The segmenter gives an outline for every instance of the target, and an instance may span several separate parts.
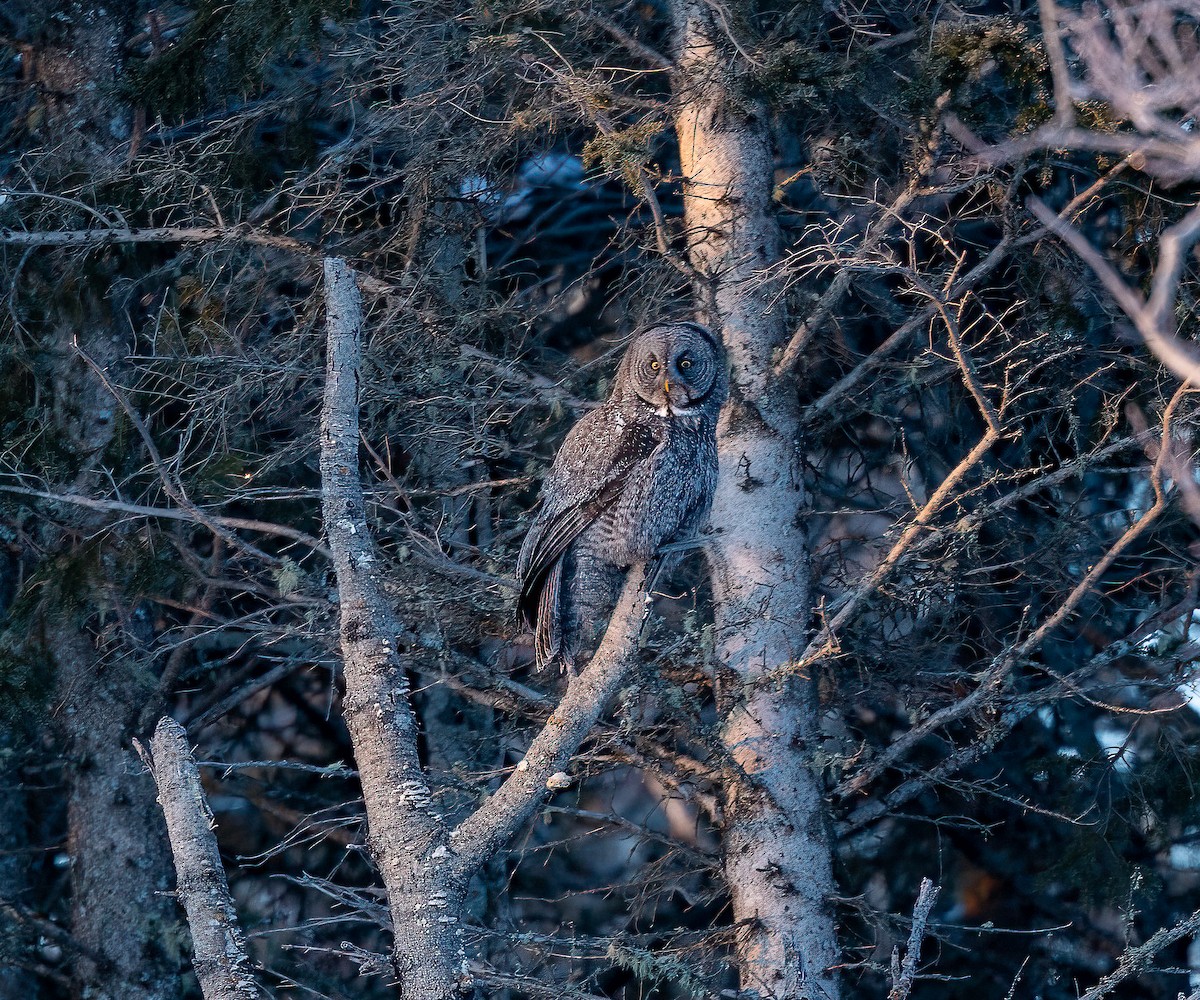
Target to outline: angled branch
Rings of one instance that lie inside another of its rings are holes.
[[[1043,38],[1043,44],[1051,72],[1054,92],[1055,112],[1055,124],[1061,128],[1070,128],[1074,123],[1074,103],[1071,93],[1071,83],[1062,39],[1059,30],[1058,8],[1054,0],[1040,0],[1038,5]]]
[[[984,458],[1001,436],[997,427],[989,424],[987,430],[971,450],[950,472],[922,507],[918,510],[889,551],[869,576],[842,601],[836,613],[828,620],[811,640],[798,660],[785,666],[786,671],[806,672],[815,661],[834,653],[838,647],[837,633],[858,611],[905,556],[918,537],[948,502],[954,497],[957,487],[967,474]]]
[[[1200,932],[1200,909],[1171,927],[1158,929],[1144,944],[1131,947],[1121,954],[1116,969],[1084,994],[1079,1000],[1097,1000],[1109,994],[1126,979],[1144,972],[1153,958],[1165,949],[1186,937],[1191,937]]]
[[[198,769],[189,749],[186,731],[174,720],[165,716],[158,724],[148,750],[134,741],[137,749],[157,784],[177,873],[177,896],[186,912],[195,951],[193,966],[205,1000],[257,1000],[260,996],[221,860],[213,829],[214,821],[201,787]]]
[[[935,104],[934,113],[937,119],[927,140],[924,154],[901,193],[869,224],[857,252],[861,257],[873,253],[881,246],[896,224],[903,222],[903,213],[919,194],[920,188],[935,164],[938,144],[941,134],[941,115],[950,98],[950,91],[940,95]],[[836,276],[810,313],[798,326],[783,349],[774,367],[775,375],[782,376],[793,370],[798,364],[812,336],[838,307],[855,274],[850,268],[843,268]]]
[[[1165,464],[1168,460],[1172,420],[1176,409],[1189,390],[1181,386],[1164,411],[1160,446],[1149,478],[1156,499],[1140,518],[1129,526],[1072,590],[1059,607],[1022,641],[996,657],[978,679],[977,686],[962,698],[931,714],[906,732],[852,777],[842,782],[834,792],[841,797],[859,793],[890,768],[895,766],[917,745],[934,732],[982,709],[999,694],[1012,670],[1039,647],[1052,630],[1060,626],[1097,585],[1120,555],[1153,524],[1166,508],[1166,492],[1163,477]],[[986,740],[979,740],[973,750],[986,746]],[[956,765],[955,770],[964,765],[965,760]],[[971,756],[972,748],[968,748],[967,757]]]
[[[461,823],[451,836],[464,871],[471,873],[505,843],[567,777],[562,771],[591,731],[605,706],[619,690],[636,658],[638,636],[645,613],[645,566],[640,564],[631,568],[601,645],[586,667],[570,680],[565,695],[514,771],[483,805]]]

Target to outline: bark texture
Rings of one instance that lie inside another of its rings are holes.
[[[57,691],[55,720],[69,761],[67,799],[72,885],[72,937],[81,951],[70,967],[75,991],[91,997],[155,998],[174,995],[179,991],[179,925],[169,896],[170,858],[152,788],[140,774],[130,743],[139,709],[154,697],[152,677],[123,627],[103,649],[97,635],[108,605],[102,592],[79,608],[49,607],[41,623],[41,640],[54,663]],[[129,111],[114,99],[123,70],[124,48],[134,4],[119,3],[99,8],[72,2],[55,12],[56,40],[40,48],[29,69],[35,84],[29,116],[46,152],[40,165],[55,176],[40,181],[53,189],[61,176],[89,176],[99,183],[123,160],[122,139],[129,124]],[[114,400],[101,381],[78,357],[75,343],[116,376],[121,368],[126,337],[110,303],[90,285],[76,290],[79,312],[75,323],[47,331],[40,348],[55,361],[54,377],[46,387],[54,393],[55,433],[77,458],[74,492],[89,494],[103,473],[103,452],[114,441]],[[55,539],[50,558],[71,559],[81,539],[94,537],[107,517],[89,513],[73,524],[74,531]],[[107,262],[97,269],[108,278]]]
[[[28,904],[28,862],[22,849],[27,846],[27,816],[18,769],[10,765],[15,742],[9,733],[0,731],[0,998],[15,998],[36,996],[37,980],[23,965],[28,961],[27,955],[35,936],[22,919],[18,907]],[[4,595],[0,592],[0,615],[4,610]],[[0,556],[0,568],[6,568]]]
[[[60,711],[72,766],[68,793],[69,853],[72,865],[72,934],[83,950],[71,968],[81,996],[152,1000],[179,992],[180,936],[174,906],[170,896],[170,855],[153,789],[143,776],[129,743],[133,721],[143,700],[151,696],[143,673],[127,658],[105,663],[84,631],[67,624],[52,645],[63,700]]]
[[[369,846],[387,891],[394,932],[393,956],[402,997],[436,1000],[458,996],[473,988],[460,933],[467,884],[478,869],[495,855],[553,792],[571,785],[566,767],[635,663],[638,637],[645,613],[645,566],[632,568],[601,646],[580,674],[571,678],[563,698],[514,770],[483,804],[451,833],[435,806],[417,755],[417,732],[397,645],[400,629],[385,599],[367,522],[358,466],[358,376],[361,352],[362,306],[353,271],[341,259],[327,259],[325,266],[328,335],[327,378],[321,426],[321,461],[324,517],[339,586],[340,639],[346,683],[343,711],[353,742],[367,813]]]
[[[193,967],[206,1000],[253,1000],[259,996],[244,938],[239,924],[213,830],[214,820],[201,786],[199,773],[189,749],[186,730],[168,716],[159,722],[150,745],[150,755],[143,754],[153,774],[167,826],[177,875],[177,895],[186,912],[194,946]]]
[[[725,778],[724,866],[735,918],[742,927],[738,945],[743,988],[774,998],[834,998],[839,996],[837,942],[829,898],[834,889],[831,848],[819,775],[810,766],[819,736],[819,715],[812,681],[786,669],[802,649],[811,602],[803,491],[797,472],[795,388],[772,379],[772,356],[786,339],[782,314],[774,310],[766,270],[779,260],[780,235],[771,200],[772,160],[768,111],[729,87],[736,53],[716,24],[710,4],[685,2],[676,6],[675,122],[684,178],[684,215],[698,295],[708,320],[721,328],[732,364],[731,398],[719,429],[721,472],[711,519],[717,531],[711,555],[720,659],[736,694],[726,700],[722,738],[728,755]]]
[[[472,986],[458,927],[466,888],[448,843],[448,830],[435,806],[417,755],[417,732],[397,645],[399,627],[384,597],[372,540],[368,531],[358,463],[358,385],[363,314],[354,272],[340,259],[325,260],[327,320],[326,384],[321,426],[321,465],[324,521],[338,581],[340,646],[344,661],[345,691],[342,710],[352,739],[365,802],[369,848],[386,888],[393,925],[393,959],[402,997],[425,1000],[456,997]]]

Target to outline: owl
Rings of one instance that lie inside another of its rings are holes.
[[[535,634],[535,654],[539,669],[554,663],[571,672],[595,651],[631,565],[653,558],[662,545],[697,532],[709,512],[717,477],[716,421],[729,388],[724,349],[711,332],[695,322],[655,325],[635,336],[621,360],[608,400],[580,420],[568,433],[543,484],[540,505],[517,560],[520,582],[519,615]]]

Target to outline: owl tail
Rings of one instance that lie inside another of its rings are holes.
[[[536,665],[539,670],[544,669],[558,657],[562,648],[561,594],[562,568],[562,561],[560,558],[546,576],[538,600],[535,628],[535,647]]]

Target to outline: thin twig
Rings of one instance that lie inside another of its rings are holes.
[[[76,339],[73,344],[76,351],[126,413],[141,438],[165,492],[182,508],[193,515],[196,520],[236,548],[272,564],[278,563],[279,559],[252,545],[223,527],[192,502],[186,493],[181,482],[167,469],[151,433],[139,414],[119,388],[115,385],[101,366],[81,347]]]
[[[979,710],[998,695],[1013,668],[1039,647],[1052,630],[1060,626],[1092,590],[1118,557],[1155,522],[1165,508],[1166,498],[1162,476],[1166,450],[1161,444],[1159,455],[1149,475],[1156,498],[1154,504],[1121,535],[1073,589],[1057,610],[1023,641],[995,658],[979,679],[976,687],[964,697],[929,716],[906,732],[853,776],[840,784],[835,790],[836,796],[843,797],[860,794],[870,783],[901,760],[916,746],[934,732]],[[1172,418],[1176,407],[1189,390],[1180,387],[1164,412],[1161,437],[1163,442],[1169,442]],[[988,741],[980,739],[967,752],[983,747]]]
[[[236,242],[295,253],[315,260],[321,257],[322,251],[293,238],[265,233],[246,225],[230,226],[188,227],[104,228],[50,231],[29,231],[0,227],[0,245],[33,247],[94,247],[124,244],[170,243],[205,243]],[[363,274],[359,279],[363,290],[375,295],[397,295],[402,291],[399,287]]]
[[[1099,1000],[1107,995],[1128,978],[1146,971],[1152,959],[1161,952],[1178,941],[1200,933],[1200,909],[1171,927],[1158,930],[1144,944],[1127,948],[1121,955],[1116,969],[1081,996],[1079,1000]]]
[[[329,559],[330,551],[316,538],[291,527],[253,519],[239,518],[213,514],[200,508],[185,509],[156,507],[111,500],[101,500],[75,494],[62,494],[22,487],[0,485],[0,492],[25,496],[97,510],[200,524],[207,526],[214,525],[233,530],[247,530],[285,538],[300,543]]]
[[[1055,110],[1055,123],[1061,128],[1068,128],[1074,124],[1074,103],[1071,95],[1070,82],[1064,50],[1059,30],[1057,4],[1052,0],[1039,0],[1038,6],[1044,47],[1050,67],[1054,90]]]
[[[918,195],[921,186],[935,164],[938,141],[941,134],[941,117],[951,93],[947,91],[938,97],[933,110],[935,120],[921,160],[916,166],[904,189],[899,194],[868,227],[858,251],[859,256],[866,256],[879,247],[894,225],[903,222],[903,213]],[[796,329],[774,366],[775,374],[780,376],[793,370],[813,334],[837,307],[850,284],[853,273],[850,269],[842,269],[836,276],[815,307]]]
[[[891,959],[892,987],[888,995],[888,1000],[907,1000],[915,981],[920,958],[920,953],[930,914],[940,892],[940,888],[927,878],[922,878],[917,899],[914,908],[912,922],[904,959],[901,964],[898,947],[893,949]]]
[[[835,413],[842,417],[841,405],[845,396],[860,385],[910,339],[912,335],[936,315],[936,306],[931,303],[901,325],[855,367],[803,411],[801,419],[802,426],[811,426],[818,420]],[[943,293],[942,299],[948,302],[955,301],[976,288],[1006,259],[1010,252],[1042,239],[1048,229],[1040,226],[1018,238],[1005,234],[984,258]],[[1131,165],[1134,156],[1127,155],[1069,202],[1057,216],[1062,220],[1071,218],[1093,200],[1106,185]]]

